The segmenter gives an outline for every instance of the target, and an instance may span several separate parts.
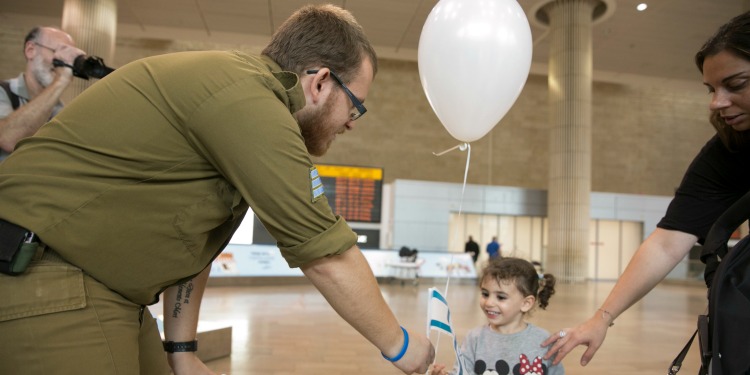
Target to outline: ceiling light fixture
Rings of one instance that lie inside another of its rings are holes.
[[[639,11],[643,11],[647,9],[648,5],[645,3],[641,3],[637,5],[636,9]]]

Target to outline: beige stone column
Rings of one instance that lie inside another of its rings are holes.
[[[78,47],[90,55],[101,57],[107,66],[112,66],[115,48],[117,20],[117,5],[116,0],[65,0],[61,27],[73,37]],[[89,86],[94,83],[96,79],[85,80],[76,78],[65,94],[63,101],[69,102]]]
[[[553,0],[540,9],[548,19],[550,49],[548,78],[550,114],[550,170],[548,190],[548,212],[549,232],[545,268],[562,281],[576,282],[586,280],[588,273],[591,175],[592,77],[593,68],[592,31],[595,14],[602,11],[603,2],[595,0]]]

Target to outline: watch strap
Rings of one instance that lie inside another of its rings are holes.
[[[164,351],[170,353],[181,352],[196,352],[198,348],[197,339],[192,341],[184,342],[179,342],[169,341],[163,342]]]

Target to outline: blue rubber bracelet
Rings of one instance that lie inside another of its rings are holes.
[[[391,362],[395,362],[399,360],[403,357],[407,350],[409,342],[409,336],[407,330],[402,327],[400,328],[402,329],[404,336],[404,343],[400,351],[395,357],[391,358],[387,357],[386,355],[381,352],[381,355],[387,360]]]

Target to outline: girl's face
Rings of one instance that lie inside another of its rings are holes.
[[[515,333],[525,329],[525,324],[523,320],[523,315],[533,307],[535,302],[535,297],[531,295],[524,297],[512,280],[504,280],[500,283],[494,278],[490,277],[486,277],[482,280],[481,287],[481,296],[479,304],[481,308],[488,320],[490,327],[495,331],[502,333]]]
[[[715,55],[706,57],[703,64],[703,80],[712,96],[709,108],[713,111],[717,111],[726,124],[736,131],[745,131],[750,129],[750,62],[728,51],[724,50]]]

